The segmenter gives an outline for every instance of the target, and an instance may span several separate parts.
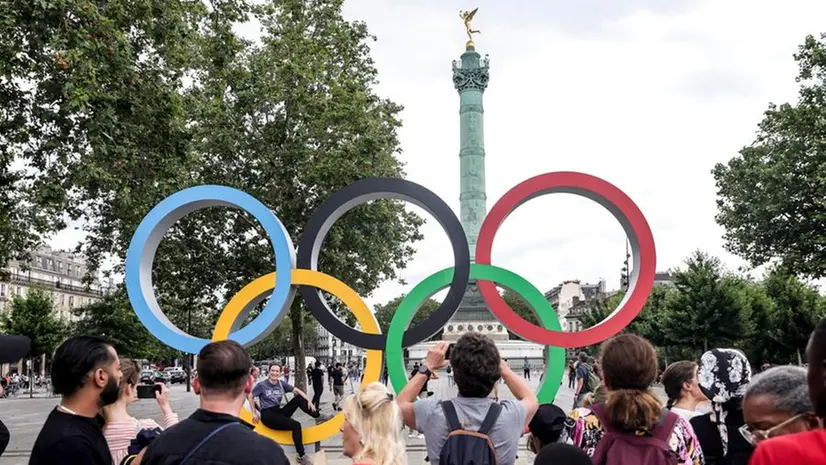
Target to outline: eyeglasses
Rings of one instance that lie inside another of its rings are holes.
[[[779,424],[766,430],[759,430],[753,429],[747,424],[740,427],[739,431],[746,441],[755,446],[760,441],[765,440],[773,436],[774,433],[789,425],[807,415],[807,413],[803,413],[794,416]]]

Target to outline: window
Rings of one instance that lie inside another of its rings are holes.
[[[53,259],[49,259],[49,269],[53,271],[54,271],[55,268],[54,261]]]
[[[22,288],[21,286],[17,286],[16,289],[16,295],[18,296],[22,296],[23,292],[22,293]]]
[[[41,260],[41,267],[44,269],[48,269],[48,260],[46,257],[42,257]]]
[[[6,294],[6,285],[4,284],[0,284],[0,297],[4,297]]]
[[[65,294],[60,294],[59,301],[60,299],[60,305],[65,305]]]
[[[74,296],[69,296],[68,304],[70,308],[73,308],[74,306]]]
[[[73,269],[72,264],[68,263],[67,264],[67,274],[71,275]]]
[[[63,262],[59,261],[57,263],[57,270],[59,273],[63,273]]]

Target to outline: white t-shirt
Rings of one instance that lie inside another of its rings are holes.
[[[701,414],[700,412],[692,411],[676,407],[671,407],[671,411],[687,421],[690,421],[692,418]]]

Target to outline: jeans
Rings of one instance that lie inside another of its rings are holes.
[[[569,382],[568,387],[571,389],[573,389],[575,385],[575,377],[569,377]]]
[[[578,395],[574,400],[574,404],[573,408],[578,408],[582,406],[582,403],[584,399],[589,393],[590,392],[583,392]]]
[[[299,422],[291,418],[297,409],[300,409],[309,415],[314,418],[318,418],[319,414],[317,410],[313,412],[310,411],[308,402],[303,397],[295,396],[283,407],[277,406],[267,408],[261,411],[260,416],[261,422],[266,426],[274,430],[291,431],[296,451],[299,456],[305,456],[305,451],[302,433],[302,427]]]

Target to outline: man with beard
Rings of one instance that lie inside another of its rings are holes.
[[[121,377],[120,364],[116,350],[103,340],[92,336],[80,336],[68,339],[55,352],[52,364],[51,374],[54,393],[63,396],[59,405],[49,415],[35,442],[28,465],[112,465],[112,457],[102,431],[103,419],[100,413],[102,407],[118,400],[118,389]]]

